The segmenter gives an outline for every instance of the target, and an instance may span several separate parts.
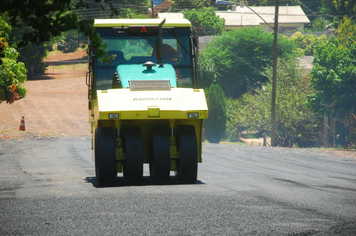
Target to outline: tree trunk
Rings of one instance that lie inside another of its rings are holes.
[[[327,147],[329,146],[328,139],[328,133],[329,129],[328,122],[328,116],[324,115],[323,124],[322,140],[322,146]]]

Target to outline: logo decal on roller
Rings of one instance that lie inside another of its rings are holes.
[[[170,97],[146,97],[142,98],[133,98],[133,101],[170,101],[173,99]]]

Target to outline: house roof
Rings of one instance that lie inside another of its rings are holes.
[[[281,23],[302,23],[306,24],[311,22],[310,21],[300,6],[280,6],[279,9],[279,13],[278,22]],[[274,23],[275,7],[273,6],[267,6],[263,7],[249,7],[253,10],[263,18],[266,22],[271,23],[269,24]],[[253,14],[251,10],[249,11]]]
[[[216,11],[216,14],[221,18],[225,18],[225,26],[257,26],[265,23],[264,21],[271,25],[274,23],[275,8],[274,6],[258,7],[254,7],[238,6],[232,11]],[[278,20],[279,24],[306,24],[311,23],[300,6],[279,6],[279,15]]]
[[[153,10],[155,16],[157,16],[157,14],[161,12],[168,11],[170,7],[171,7],[173,3],[169,0],[165,1],[167,2],[163,2],[159,5],[154,7]],[[152,16],[152,12],[147,15],[150,17]]]
[[[216,0],[215,3],[215,4],[228,5],[233,5],[236,3],[233,2],[221,0]]]
[[[305,69],[306,70],[310,72],[313,66],[313,56],[303,56],[305,57],[298,58],[298,59],[300,63],[300,67]]]
[[[225,19],[225,26],[259,26],[260,24],[258,19],[257,18],[256,14],[243,14],[236,12],[216,12],[216,15],[223,19]]]

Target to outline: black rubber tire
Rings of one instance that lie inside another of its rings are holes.
[[[169,182],[170,170],[170,144],[169,131],[168,127],[162,126],[156,126],[151,129],[151,140],[150,159],[149,166],[150,172],[150,176],[153,183],[160,184],[164,184]]]
[[[180,153],[180,158],[177,159],[177,169],[176,174],[180,183],[191,184],[196,183],[197,179],[198,165],[197,159],[198,160],[197,142],[195,130],[195,127],[191,125],[185,126],[179,126],[177,133],[177,146]]]
[[[123,168],[123,172],[124,180],[127,185],[138,185],[142,184],[143,178],[143,146],[142,141],[141,132],[139,127],[129,127],[124,129],[123,134],[123,139],[124,151],[126,155],[126,158],[124,162]]]
[[[110,186],[114,185],[117,177],[116,162],[115,134],[114,128],[108,127],[98,127],[95,131],[95,169],[97,186],[100,187]]]

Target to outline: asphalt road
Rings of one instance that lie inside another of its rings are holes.
[[[203,144],[203,163],[199,165],[198,183],[191,185],[178,185],[173,177],[170,185],[152,185],[147,177],[143,186],[122,186],[122,177],[118,178],[117,185],[109,188],[96,188],[89,138],[57,139],[0,141],[0,235],[349,235],[356,235],[356,159],[344,159],[318,150],[255,147],[249,146]],[[148,175],[147,166],[144,172]]]

